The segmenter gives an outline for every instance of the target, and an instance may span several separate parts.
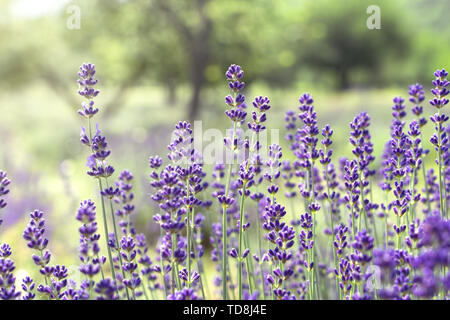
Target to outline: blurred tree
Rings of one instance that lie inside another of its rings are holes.
[[[72,43],[72,48],[77,49],[89,47],[110,72],[104,73],[110,80],[120,84],[116,94],[106,112],[112,114],[119,105],[128,88],[147,80],[155,80],[166,86],[168,93],[168,102],[171,106],[175,101],[176,86],[186,82],[192,87],[192,94],[189,104],[189,118],[193,119],[197,114],[199,109],[201,88],[205,85],[205,72],[210,54],[210,40],[211,22],[205,12],[205,7],[210,0],[181,1],[163,0],[146,1],[142,0],[131,1],[109,0],[98,0],[87,3],[83,2],[83,12],[87,12],[83,17],[83,29],[92,31],[82,31]]]
[[[191,120],[198,117],[201,106],[208,103],[202,96],[203,89],[218,84],[223,85],[225,68],[232,63],[239,63],[245,68],[245,82],[263,81],[272,87],[285,88],[306,81],[325,86],[335,85],[341,88],[359,84],[376,84],[389,85],[417,75],[427,75],[431,66],[448,62],[448,41],[435,42],[432,36],[438,32],[449,35],[442,14],[432,15],[423,21],[418,19],[429,8],[427,4],[444,12],[446,7],[442,0],[433,0],[405,8],[406,0],[391,1],[381,0],[377,2],[381,10],[381,30],[370,30],[366,27],[367,7],[373,4],[372,0],[345,1],[321,0],[226,0],[78,0],[70,3],[81,7],[81,30],[70,30],[66,28],[67,13],[64,8],[58,15],[45,15],[33,18],[7,16],[11,0],[1,0],[0,42],[4,52],[0,57],[1,85],[17,88],[37,79],[43,80],[75,109],[78,105],[74,81],[76,67],[84,61],[93,61],[100,67],[102,82],[109,86],[103,105],[105,116],[111,116],[120,108],[130,88],[149,83],[161,85],[167,89],[167,105],[175,105],[177,87],[188,85],[192,95],[183,101],[188,107],[188,116]],[[396,71],[401,64],[403,71]]]
[[[403,9],[388,1],[377,1],[381,14],[381,29],[375,29],[371,30],[366,26],[366,22],[370,15],[366,11],[369,6],[373,5],[373,0],[347,1],[317,0],[306,3],[304,10],[308,11],[304,32],[310,36],[304,37],[300,43],[308,49],[303,51],[303,58],[306,63],[312,65],[315,70],[321,71],[330,70],[334,71],[337,77],[339,87],[346,90],[351,84],[350,74],[356,70],[363,70],[369,77],[369,81],[373,84],[377,79],[378,71],[384,61],[391,59],[397,60],[410,54],[410,36],[398,16],[398,11]]]
[[[187,1],[165,0],[156,0],[153,8],[160,10],[171,23],[171,25],[181,36],[181,44],[184,50],[187,54],[187,58],[189,65],[188,78],[192,88],[192,94],[189,105],[189,111],[188,118],[193,121],[198,114],[200,103],[200,96],[201,90],[205,83],[205,74],[211,54],[211,35],[212,21],[206,11],[206,7],[210,0],[197,0]]]

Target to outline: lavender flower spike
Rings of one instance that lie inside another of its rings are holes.
[[[436,70],[434,74],[435,78],[432,83],[435,87],[430,91],[434,96],[434,98],[430,100],[430,104],[435,107],[439,112],[430,117],[430,119],[435,125],[435,129],[437,132],[432,136],[430,140],[438,154],[436,162],[439,170],[439,176],[438,174],[439,184],[440,206],[441,217],[444,218],[444,214],[448,220],[448,212],[444,205],[444,187],[442,181],[443,154],[445,154],[447,150],[447,145],[449,138],[445,130],[445,123],[448,121],[449,117],[442,112],[442,108],[446,106],[449,102],[449,99],[445,97],[450,93],[448,87],[450,83],[447,79],[448,73],[445,69],[440,70]]]
[[[87,131],[83,126],[80,135],[80,142],[89,148],[90,154],[87,159],[87,165],[89,169],[87,172],[88,175],[97,179],[98,181],[101,198],[101,202],[105,239],[108,252],[108,258],[113,279],[115,283],[117,281],[111,249],[108,237],[109,233],[104,200],[102,196],[111,195],[108,182],[108,178],[114,173],[114,169],[106,160],[111,152],[107,149],[108,145],[97,124],[95,135],[92,130],[91,118],[99,112],[98,108],[94,107],[94,99],[100,93],[95,87],[99,81],[94,77],[96,73],[95,65],[90,63],[85,63],[80,68],[78,73],[79,95],[85,98],[87,102],[82,103],[82,108],[77,112],[88,121]],[[112,197],[109,200],[112,222],[114,229],[114,248],[119,247],[119,243]],[[106,190],[103,189],[103,178],[106,185]],[[118,256],[122,265],[122,258],[120,254]],[[129,298],[128,288],[126,290],[127,297]]]
[[[12,252],[10,246],[6,244],[2,244],[0,247],[0,299],[5,300],[13,300],[17,299],[20,295],[20,291],[16,291],[15,283],[16,279],[13,273],[15,266],[13,261],[9,258]]]
[[[7,173],[3,171],[0,170],[0,209],[1,209],[5,208],[7,204],[5,200],[4,201],[4,196],[6,196],[9,192],[8,185],[10,184],[10,180],[8,179],[7,178]],[[0,216],[0,225],[2,224],[2,220]]]
[[[233,130],[231,138],[225,138],[224,143],[228,147],[235,152],[237,148],[237,138],[236,133],[238,124],[244,121],[247,114],[244,110],[246,108],[245,101],[245,96],[239,92],[245,87],[245,83],[241,81],[243,77],[244,73],[240,66],[232,64],[228,69],[225,75],[227,79],[229,88],[232,92],[232,95],[228,95],[225,99],[226,104],[231,108],[224,113],[233,121]],[[222,291],[223,300],[227,300],[227,213],[226,206],[223,204],[222,217],[222,277]],[[228,166],[226,178],[225,190],[224,197],[228,197],[229,194],[232,166],[231,162]]]

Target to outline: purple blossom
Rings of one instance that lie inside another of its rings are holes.
[[[80,88],[78,92],[80,95],[91,101],[95,97],[98,95],[99,91],[93,87],[98,83],[98,80],[94,78],[96,72],[94,64],[89,63],[85,63],[80,67],[80,71],[78,73],[79,78],[78,81]],[[82,111],[86,112],[86,109],[82,110]],[[87,116],[86,113],[82,115]],[[94,114],[98,111],[97,109]],[[81,115],[80,111],[79,112]]]
[[[96,233],[97,231],[97,227],[95,205],[91,200],[85,200],[80,203],[80,207],[75,218],[84,224],[79,229],[80,234],[79,257],[82,263],[79,268],[80,272],[90,279],[88,284],[90,288],[94,284],[92,278],[101,271],[101,265],[105,260],[105,258],[99,256],[100,248],[98,242],[100,235]]]
[[[10,246],[6,244],[2,244],[0,247],[0,299],[5,300],[13,300],[17,299],[20,295],[20,291],[16,291],[16,284],[15,286],[16,279],[13,273],[15,266],[13,260],[8,257],[12,254]]]
[[[3,171],[0,170],[0,209],[2,209],[6,207],[7,203],[4,198],[9,192],[10,191],[8,188],[10,181],[7,177],[7,173]],[[0,221],[0,225],[1,225],[3,220],[1,218]]]

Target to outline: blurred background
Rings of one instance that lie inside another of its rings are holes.
[[[289,109],[296,110],[300,93],[310,92],[314,97],[320,124],[330,123],[335,130],[335,158],[350,154],[348,139],[348,124],[359,111],[368,111],[372,118],[372,128],[378,165],[384,143],[388,140],[392,98],[397,95],[407,97],[408,85],[418,82],[424,85],[428,99],[433,70],[450,67],[450,27],[448,16],[450,2],[446,0],[407,1],[263,0],[73,0],[0,0],[0,169],[6,170],[12,181],[7,210],[2,210],[4,223],[0,231],[0,240],[11,243],[19,270],[31,269],[30,252],[21,236],[31,209],[45,210],[51,249],[56,263],[77,264],[78,224],[74,217],[80,199],[96,198],[96,183],[85,174],[86,150],[79,143],[80,126],[86,124],[76,112],[82,100],[77,94],[77,70],[83,62],[95,63],[101,92],[96,100],[101,109],[96,118],[109,141],[112,152],[111,161],[118,172],[126,168],[135,174],[136,207],[135,224],[154,241],[159,233],[151,218],[156,211],[150,199],[148,156],[158,154],[165,156],[172,128],[178,120],[203,120],[203,128],[226,128],[224,96],[229,92],[223,75],[230,63],[240,64],[245,71],[246,95],[249,102],[257,95],[267,95],[271,100],[268,128],[281,128],[280,137],[284,136],[283,114]],[[380,8],[381,29],[369,29],[366,22],[372,16],[366,10],[372,4]],[[425,114],[433,112],[425,105]],[[214,211],[213,221],[219,217]]]

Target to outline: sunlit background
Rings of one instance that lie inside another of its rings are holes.
[[[96,63],[100,93],[96,103],[102,108],[96,119],[101,125],[112,150],[111,162],[119,173],[125,167],[135,174],[136,203],[135,225],[154,242],[159,233],[151,218],[156,210],[150,198],[148,156],[158,154],[165,156],[172,128],[178,120],[203,120],[203,128],[226,129],[224,96],[228,93],[224,73],[230,63],[240,64],[245,69],[246,95],[249,101],[256,95],[267,95],[271,100],[268,127],[281,129],[280,136],[284,137],[284,111],[296,109],[301,92],[309,92],[314,96],[320,124],[330,123],[335,130],[335,157],[351,154],[348,139],[348,124],[357,112],[364,110],[370,112],[378,166],[384,142],[388,139],[392,99],[395,95],[407,96],[408,85],[419,82],[429,91],[433,70],[449,67],[450,47],[449,0],[347,1],[323,0],[304,1],[234,0],[102,0],[68,1],[58,0],[0,0],[0,169],[6,170],[12,181],[7,210],[2,210],[4,223],[0,230],[0,240],[10,242],[18,269],[34,272],[30,252],[21,236],[31,210],[37,208],[45,211],[51,250],[54,254],[54,263],[76,265],[78,241],[76,210],[80,200],[87,198],[97,199],[96,182],[85,174],[86,150],[79,144],[79,133],[84,121],[76,112],[82,100],[77,94],[77,71],[82,62]],[[366,11],[371,4],[379,5],[381,16],[381,29],[369,30],[365,24],[370,15]],[[220,216],[212,209],[211,222]],[[425,107],[425,114],[431,114],[431,108]],[[80,13],[78,29],[76,13]]]

